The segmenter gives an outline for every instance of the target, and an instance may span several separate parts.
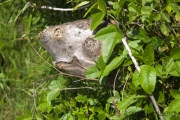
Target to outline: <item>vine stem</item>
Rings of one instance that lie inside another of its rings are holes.
[[[136,69],[137,69],[138,73],[140,73],[140,68],[137,61],[134,56],[133,56],[129,46],[128,45],[126,40],[128,39],[126,38],[125,36],[122,40],[123,43],[128,52],[128,53],[134,64]],[[155,99],[153,94],[149,95],[155,109],[160,119],[160,120],[164,120],[164,119],[160,110]]]

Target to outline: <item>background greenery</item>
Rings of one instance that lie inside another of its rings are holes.
[[[179,89],[180,81],[180,50],[179,46],[180,26],[180,6],[179,1],[171,0],[164,1],[152,0],[97,0],[86,1],[84,0],[43,0],[39,1],[33,0],[2,0],[0,3],[0,93],[0,120],[8,120],[15,119],[19,120],[36,119],[40,120],[45,119],[49,120],[64,119],[78,119],[82,120],[89,119],[124,119],[128,120],[135,119],[158,119],[158,116],[149,97],[150,93],[154,95],[158,105],[163,115],[164,119],[169,120],[178,120],[180,117],[178,113],[180,112],[180,93]],[[44,30],[47,26],[60,24],[66,22],[77,20],[85,18],[92,18],[91,30],[95,29],[102,20],[106,20],[114,24],[107,27],[99,31],[94,37],[98,40],[104,41],[102,55],[97,61],[97,65],[87,70],[86,78],[98,78],[99,82],[90,81],[63,75],[54,69],[53,60],[49,53],[44,49],[39,41],[39,33]],[[124,36],[128,36],[128,44],[139,64],[141,69],[140,73],[136,70],[121,40]],[[42,6],[55,6],[59,8],[68,8],[79,7],[90,2],[92,3],[92,7],[68,12],[56,11],[39,8]],[[107,78],[112,82],[106,81]],[[112,76],[110,73],[116,73]],[[118,77],[114,76],[118,73]],[[115,88],[113,85],[115,82]]]

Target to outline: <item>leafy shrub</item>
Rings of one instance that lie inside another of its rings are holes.
[[[179,45],[180,35],[179,30],[180,24],[180,19],[179,2],[171,0],[166,1],[150,0],[145,0],[141,1],[137,0],[128,1],[124,0],[116,0],[112,1],[104,0],[93,0],[90,8],[85,8],[86,13],[79,13],[79,19],[83,16],[89,16],[93,21],[91,25],[92,30],[96,28],[102,20],[109,20],[112,24],[107,27],[102,29],[95,35],[95,39],[103,41],[102,56],[96,61],[97,65],[92,67],[87,70],[86,78],[98,78],[98,82],[94,81],[82,80],[75,78],[61,75],[52,79],[35,92],[38,97],[36,110],[31,113],[18,117],[17,120],[36,118],[37,119],[84,119],[138,119],[158,119],[158,115],[150,97],[153,95],[156,100],[164,119],[178,119],[180,110],[180,93],[179,89],[180,63],[180,50]],[[36,32],[39,27],[42,31],[43,26],[46,26],[52,24],[58,24],[58,21],[51,21],[53,16],[57,17],[59,20],[69,21],[76,16],[57,15],[58,11],[51,11],[50,13],[40,17],[44,11],[31,11],[26,13],[30,13],[28,19],[27,38],[30,39],[32,33]],[[122,40],[126,36],[128,45],[130,47],[132,54],[135,58],[140,66],[139,70],[134,67],[134,60],[133,62]],[[76,4],[75,10],[76,9],[91,2],[89,1],[85,1],[75,0],[71,2],[72,6]],[[110,79],[115,83],[109,85],[106,81],[107,78],[114,70],[117,75]],[[32,8],[35,8],[43,3],[42,1],[38,3],[32,3]],[[41,26],[37,27],[36,24],[40,24],[40,20],[42,20]],[[47,2],[52,6],[53,2]],[[65,20],[63,20],[62,16],[66,16]],[[62,3],[66,6],[66,1]],[[66,14],[62,12],[59,14]],[[116,81],[120,82],[119,85]],[[45,21],[44,17],[47,17]]]

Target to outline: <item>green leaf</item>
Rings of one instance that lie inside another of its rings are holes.
[[[167,13],[161,12],[161,15],[164,20],[169,23],[171,22],[171,21]]]
[[[163,23],[160,28],[161,31],[164,35],[169,36],[170,29],[169,29],[165,23]]]
[[[105,0],[98,0],[98,6],[101,11],[105,14],[106,14],[106,7]]]
[[[49,93],[48,91],[47,97],[47,101],[50,102],[56,98],[60,93],[60,90],[58,89],[55,89],[51,90]]]
[[[84,15],[83,18],[87,16],[87,14],[91,12],[91,11],[97,4],[97,2],[93,4],[87,11]]]
[[[116,43],[118,43],[122,40],[123,36],[123,35],[120,31],[118,27],[114,25],[110,25],[106,27],[97,32],[94,38],[97,40],[104,41],[103,43],[102,50],[102,56],[105,63],[107,63],[108,60],[112,52],[114,47],[115,47]]]
[[[41,102],[37,108],[38,111],[45,112],[49,113],[52,109],[53,108],[51,104],[48,102],[42,102],[42,104]]]
[[[176,100],[172,100],[168,107],[166,111],[169,112],[174,112],[179,113],[180,111],[180,99],[174,99]]]
[[[171,3],[171,8],[172,8],[174,12],[178,13],[179,12],[179,8],[177,3]]]
[[[78,8],[87,4],[91,2],[89,1],[84,1],[80,3],[73,8],[73,10],[77,10]]]
[[[134,102],[135,95],[131,95],[127,97],[120,102],[117,103],[118,110],[124,110],[125,109]]]
[[[148,44],[145,49],[143,55],[143,62],[147,65],[152,65],[154,62],[154,50],[151,44]]]
[[[134,37],[140,40],[141,40],[146,43],[150,42],[150,40],[148,36],[146,31],[144,29],[140,29],[139,33]]]
[[[136,70],[133,75],[132,82],[135,86],[137,88],[140,84],[140,75],[137,70]]]
[[[15,119],[18,120],[32,120],[32,116],[20,115],[22,116],[19,116]]]
[[[149,16],[150,16],[151,12],[153,9],[152,7],[148,6],[143,6],[141,10],[142,14]]]
[[[87,101],[87,96],[85,95],[78,94],[77,98],[76,96],[75,98],[77,102],[82,102],[83,103]]]
[[[180,91],[178,90],[170,90],[170,93],[172,97],[176,99],[180,99]]]
[[[95,79],[93,78],[98,78],[99,77],[101,73],[97,67],[98,66],[92,66],[88,68],[86,72],[86,77],[88,78]]]
[[[50,102],[56,98],[60,93],[61,89],[65,88],[66,87],[65,84],[67,82],[63,77],[59,76],[58,79],[59,80],[55,80],[51,81],[50,85],[48,87],[50,90],[50,92],[48,92],[47,97],[47,101]]]
[[[176,69],[180,74],[180,61],[176,61],[175,64]]]
[[[68,114],[64,114],[61,118],[60,120],[74,120],[74,119],[71,113],[66,113]]]
[[[102,21],[105,15],[105,14],[98,10],[94,9],[93,13],[91,13],[91,17],[93,20],[91,24],[90,29],[93,30],[97,28],[97,27]]]
[[[154,91],[156,83],[156,70],[152,67],[148,65],[143,65],[139,68],[141,68],[140,75],[140,83],[142,87],[148,94],[152,94],[153,90]]]
[[[135,114],[138,112],[142,111],[142,108],[135,106],[131,106],[127,108],[124,115],[126,116],[124,117]]]
[[[101,55],[98,60],[97,62],[97,66],[100,68],[101,72],[104,71],[104,70],[106,66],[106,64],[103,59],[102,55]]]
[[[123,56],[118,56],[114,58],[105,68],[104,73],[103,71],[103,76],[107,76],[110,72],[116,68],[123,62],[124,58]]]
[[[50,85],[47,87],[50,89],[61,89],[67,87],[65,85],[67,81],[68,80],[66,80],[62,77],[58,77],[58,80],[55,80],[51,81]]]
[[[180,48],[173,48],[170,52],[170,56],[174,59],[180,59]]]
[[[179,22],[180,24],[180,13],[176,13],[175,16],[175,20]]]
[[[163,74],[169,74],[169,72],[173,71],[177,68],[175,68],[174,60],[170,57],[167,57],[163,59],[163,64],[164,62],[163,67]]]
[[[162,76],[163,74],[162,66],[160,65],[156,65],[156,68],[155,66],[157,76]]]

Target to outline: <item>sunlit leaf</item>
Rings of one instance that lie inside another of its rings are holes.
[[[174,99],[176,100],[172,100],[168,107],[167,112],[174,112],[179,113],[180,111],[180,99]]]
[[[123,56],[120,56],[116,57],[106,66],[104,71],[103,74],[105,76],[107,76],[110,72],[116,68],[123,62],[124,58]]]
[[[78,8],[87,4],[91,2],[89,1],[84,1],[80,3],[73,8],[73,10],[77,10]]]
[[[102,56],[105,63],[107,63],[108,60],[111,54],[114,47],[115,47],[116,43],[119,43],[123,37],[123,35],[120,31],[118,27],[114,25],[110,25],[106,27],[97,32],[94,38],[97,40],[104,41],[103,43],[102,50]]]
[[[136,70],[133,75],[132,82],[135,86],[137,88],[140,84],[140,75],[137,70]]]
[[[86,77],[88,78],[92,78],[91,79],[99,77],[101,72],[99,70],[97,67],[98,66],[91,66],[91,67],[87,69],[86,73]]]
[[[172,97],[176,99],[180,99],[180,91],[178,90],[170,90],[170,93]]]
[[[87,96],[86,95],[78,94],[75,98],[77,102],[82,102],[83,103],[87,101]]]
[[[106,9],[105,0],[97,0],[98,2],[98,6],[101,11],[105,14],[106,13]]]
[[[134,102],[135,95],[130,95],[132,96],[129,96],[124,99],[123,100],[123,101],[117,103],[118,110],[122,110],[125,109]]]
[[[49,93],[48,91],[47,97],[47,101],[50,102],[53,100],[59,95],[60,91],[59,89],[55,89],[51,90]]]
[[[143,55],[143,60],[146,65],[152,65],[154,62],[154,50],[151,44],[148,44],[145,49]]]
[[[174,59],[180,59],[180,48],[173,48],[170,52],[170,56]]]
[[[140,75],[140,83],[142,87],[148,94],[152,94],[153,90],[154,91],[156,83],[156,70],[151,66],[147,65],[143,65],[139,68],[141,68]]]
[[[169,29],[165,23],[163,23],[160,28],[162,33],[167,36],[169,36],[170,29]]]

